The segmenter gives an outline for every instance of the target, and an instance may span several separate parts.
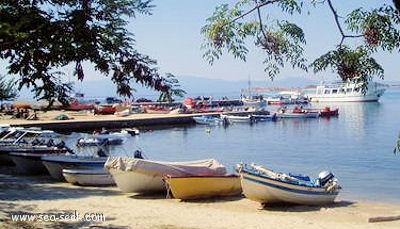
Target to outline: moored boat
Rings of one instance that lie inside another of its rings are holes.
[[[72,184],[86,186],[110,186],[115,185],[115,183],[111,175],[108,171],[103,168],[99,168],[97,169],[63,169],[62,172],[64,177],[67,182]]]
[[[312,102],[374,102],[378,101],[385,91],[386,89],[381,85],[375,82],[368,82],[367,86],[367,90],[364,92],[362,88],[363,83],[357,79],[353,79],[345,82],[327,83],[323,83],[317,86],[316,88],[303,90],[303,95],[308,98]]]
[[[250,115],[240,115],[226,114],[222,114],[220,115],[221,119],[226,120],[229,124],[238,123],[254,123],[255,121],[254,117]]]
[[[288,110],[286,107],[278,109],[277,113],[276,111],[276,116],[279,118],[317,118],[320,116],[320,112],[318,111],[309,111],[302,108],[298,108],[297,106],[292,110]]]
[[[109,157],[105,164],[105,166],[112,175],[114,180],[121,191],[131,193],[141,193],[162,192],[166,190],[162,177],[169,176],[167,175],[177,177],[184,176],[199,175],[218,176],[226,174],[226,168],[217,161],[213,159],[179,162],[170,162],[146,160],[138,158],[128,157]]]
[[[169,176],[165,177],[165,180],[168,194],[170,191],[172,195],[175,198],[183,200],[202,199],[216,197],[235,196],[239,196],[242,191],[240,181],[240,176],[232,174],[231,175],[217,176],[193,176],[173,177]]]
[[[223,124],[223,119],[220,117],[213,116],[209,115],[203,115],[201,116],[197,116],[193,117],[193,118],[196,123],[196,124],[209,125],[219,125]]]
[[[341,188],[338,183],[338,181],[331,172],[321,172],[318,178],[313,181],[307,176],[287,174],[272,171],[261,166],[253,164],[240,164],[238,167],[238,171],[241,177],[241,185],[243,190],[243,194],[250,199],[265,204],[284,202],[293,204],[312,205],[323,205],[333,203]]]

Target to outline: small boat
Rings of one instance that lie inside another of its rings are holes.
[[[262,96],[252,96],[250,97],[242,97],[241,100],[243,104],[243,106],[248,107],[265,107],[267,105],[267,101],[264,100]]]
[[[119,111],[115,111],[114,115],[118,116],[119,117],[125,117],[130,115],[131,114],[131,110],[132,109],[128,108],[127,109]]]
[[[254,123],[255,121],[254,117],[250,115],[238,115],[226,114],[222,114],[220,115],[221,119],[226,120],[229,124],[238,123]]]
[[[98,156],[89,156],[67,155],[42,155],[41,160],[44,165],[49,173],[51,177],[62,182],[64,178],[62,170],[65,169],[99,169],[103,168],[107,158],[105,155]]]
[[[127,132],[114,132],[108,133],[110,132],[104,130],[100,133],[96,133],[90,136],[86,136],[84,137],[78,138],[76,142],[76,146],[80,147],[89,146],[96,146],[115,145],[119,145],[123,144],[125,137],[131,135]]]
[[[241,177],[241,183],[244,195],[250,199],[265,204],[284,202],[288,203],[306,205],[324,205],[333,203],[341,188],[338,183],[338,181],[332,173],[324,171],[320,173],[318,178],[313,181],[307,176],[288,174],[281,173],[270,170],[258,165],[252,164],[240,164],[237,169]]]
[[[217,117],[209,115],[203,115],[201,116],[197,116],[193,117],[193,118],[196,123],[196,124],[207,125],[219,125],[223,124],[223,119],[220,118],[222,117]]]
[[[362,89],[363,82],[356,78],[343,82],[344,81],[329,83],[322,83],[313,89],[307,89],[302,92],[304,96],[308,98],[312,102],[376,102],[382,96],[386,89],[381,85],[375,82],[368,82],[367,84],[368,90],[364,93]]]
[[[276,116],[279,118],[317,118],[320,116],[320,112],[318,111],[309,111],[302,108],[298,108],[296,105],[293,110],[289,111],[288,110],[286,107],[278,109],[277,113],[276,111]]]
[[[302,108],[305,110],[309,112],[315,112],[320,114],[320,117],[325,117],[338,116],[339,112],[339,108],[331,109],[330,107],[326,106],[324,108],[320,109],[316,109]]]
[[[115,183],[111,175],[108,171],[103,168],[98,168],[100,169],[63,169],[62,172],[64,177],[67,182],[72,184],[86,186],[111,186],[115,185]]]
[[[251,115],[255,121],[256,122],[271,121],[275,121],[277,120],[277,116],[275,112],[274,114],[253,114]]]
[[[116,107],[111,104],[99,104],[94,107],[94,114],[107,115],[114,114],[116,111]]]
[[[34,151],[28,152],[30,151],[24,152],[11,152],[10,151],[9,156],[14,163],[16,168],[16,170],[19,174],[28,175],[32,175],[47,174],[48,172],[46,168],[43,164],[41,160],[41,157],[45,155],[66,153],[66,151],[50,150],[49,148],[49,151],[45,153],[44,154],[42,150],[41,153],[35,153]]]
[[[132,136],[138,135],[140,134],[140,130],[137,128],[125,128],[121,130],[122,135],[123,134],[127,134],[126,133]]]
[[[171,192],[173,197],[179,199],[183,200],[202,199],[216,197],[235,196],[239,196],[242,192],[240,181],[240,177],[237,175],[231,174],[233,175],[215,176],[193,176],[173,177],[169,176],[165,177],[165,180],[167,189],[167,193]]]
[[[166,190],[163,180],[164,177],[169,175],[175,177],[196,175],[213,176],[220,176],[226,174],[226,168],[216,160],[212,159],[199,160],[195,161],[177,162],[154,161],[130,157],[109,157],[105,164],[105,166],[112,175],[114,180],[121,191],[131,193],[143,193],[162,192]]]

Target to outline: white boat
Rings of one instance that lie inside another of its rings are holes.
[[[131,110],[132,109],[128,108],[127,109],[119,111],[117,111],[113,114],[116,116],[121,117],[125,117],[130,115],[131,114]]]
[[[369,82],[367,92],[366,90],[365,95],[362,90],[362,83],[357,83],[353,81],[341,82],[326,84],[323,83],[312,90],[308,89],[304,90],[302,94],[306,97],[312,102],[372,102],[376,102],[382,96],[386,89],[379,84],[375,82]]]
[[[92,135],[79,138],[76,142],[76,146],[80,147],[87,146],[97,146],[114,145],[118,145],[123,144],[124,140],[130,135],[128,132],[124,131],[120,132],[116,132],[106,133],[94,134]]]
[[[280,173],[270,170],[254,164],[240,164],[238,167],[238,171],[241,177],[241,182],[243,193],[249,199],[265,204],[285,202],[287,203],[307,205],[323,205],[333,203],[341,188],[338,183],[338,181],[331,172],[321,172],[316,180],[312,180],[308,177],[300,175],[296,175]]]
[[[62,172],[64,177],[67,182],[72,184],[86,186],[110,186],[115,185],[115,183],[111,175],[108,171],[103,168],[98,168],[100,169],[63,169]]]
[[[241,100],[243,104],[243,106],[248,107],[256,107],[261,108],[266,106],[267,105],[267,101],[264,100],[262,96],[253,96],[251,97],[242,97]]]
[[[201,115],[203,116],[198,116],[192,117],[196,123],[196,124],[207,125],[219,125],[223,124],[223,119],[221,117],[217,117],[209,115]]]
[[[251,123],[255,122],[255,120],[253,116],[249,115],[240,115],[226,114],[222,114],[220,115],[221,119],[226,120],[226,122],[230,124],[237,123]]]
[[[216,160],[212,159],[198,160],[194,161],[178,162],[153,161],[129,157],[111,157],[106,161],[105,166],[111,174],[119,189],[124,192],[133,193],[144,193],[161,192],[166,190],[163,180],[165,176],[181,177],[180,176],[200,175],[218,176],[226,174],[226,168]]]
[[[51,177],[62,182],[64,178],[62,170],[65,169],[102,169],[108,157],[81,156],[73,155],[46,155],[41,157],[42,162],[48,171]]]

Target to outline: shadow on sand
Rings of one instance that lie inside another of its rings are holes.
[[[2,190],[0,193],[0,200],[8,201],[27,200],[50,200],[76,198],[81,198],[89,196],[121,195],[121,192],[115,187],[91,187],[77,186],[64,182],[59,182],[55,181],[49,176],[21,176],[17,175],[0,173],[0,189]]]
[[[261,206],[260,210],[274,211],[289,212],[304,212],[319,211],[324,208],[337,208],[346,207],[350,206],[354,204],[354,202],[346,201],[338,201],[331,204],[319,206],[300,205],[285,203],[264,204],[261,204]]]

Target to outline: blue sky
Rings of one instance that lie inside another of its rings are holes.
[[[251,48],[246,62],[235,59],[229,54],[224,55],[211,66],[202,57],[204,51],[200,49],[203,39],[199,29],[206,24],[206,18],[210,17],[216,7],[224,3],[233,4],[237,1],[230,0],[152,0],[155,7],[152,11],[152,15],[138,15],[130,20],[129,29],[135,36],[137,50],[142,53],[148,55],[153,59],[157,60],[159,69],[162,74],[171,73],[178,77],[183,76],[189,76],[236,81],[247,81],[250,77],[251,81],[270,81],[263,69],[263,51],[255,48]],[[279,19],[286,19],[296,23],[304,29],[307,41],[306,52],[306,57],[310,61],[332,49],[339,43],[340,37],[334,22],[333,16],[326,4],[315,8],[310,6],[299,16],[291,17],[272,7],[264,8],[263,13]],[[375,57],[385,69],[385,81],[400,80],[398,62],[400,54],[378,53]],[[339,0],[333,2],[341,15],[346,15],[350,9],[361,7],[368,8],[380,6],[384,3],[392,5],[392,0],[371,0],[357,1]],[[329,71],[315,75],[312,71],[306,73],[288,66],[281,70],[281,73],[276,80],[300,76],[314,80],[333,80],[337,79],[334,73]],[[85,65],[86,74],[85,81],[100,80],[109,80],[91,70],[89,66]],[[76,79],[72,76],[73,70],[67,69],[68,80]],[[76,83],[76,90],[82,87],[80,83]],[[0,72],[6,72],[3,67]],[[252,43],[250,42],[248,47],[252,47]],[[141,88],[137,84],[134,88]]]
[[[153,3],[156,7],[152,10],[152,15],[137,15],[136,19],[132,19],[129,30],[135,34],[137,49],[143,53],[158,61],[158,65],[161,73],[169,72],[179,77],[180,75],[231,80],[247,80],[250,76],[251,80],[268,80],[267,76],[263,71],[264,67],[262,63],[264,58],[261,50],[251,49],[250,54],[246,63],[236,59],[227,54],[210,66],[202,57],[203,52],[200,48],[203,38],[200,33],[200,29],[205,23],[206,18],[212,15],[215,7],[223,3],[232,4],[236,1],[204,0],[192,0],[188,1],[176,0],[154,0]],[[308,60],[312,60],[336,46],[340,40],[339,34],[333,20],[333,16],[328,9],[327,4],[316,8],[310,7],[300,16],[290,17],[271,7],[264,11],[276,17],[291,20],[302,26],[305,32],[307,41],[306,53]],[[379,54],[375,57],[385,67],[385,80],[397,80],[399,69],[397,65],[400,55],[396,54]],[[334,1],[335,6],[343,15],[351,9],[362,7],[368,8],[372,6],[378,6],[383,3],[392,4],[392,0],[375,1],[377,0],[353,1]],[[305,73],[287,66],[278,77],[282,78],[298,76],[321,80],[335,79],[335,75],[330,72],[316,75],[312,72]]]

